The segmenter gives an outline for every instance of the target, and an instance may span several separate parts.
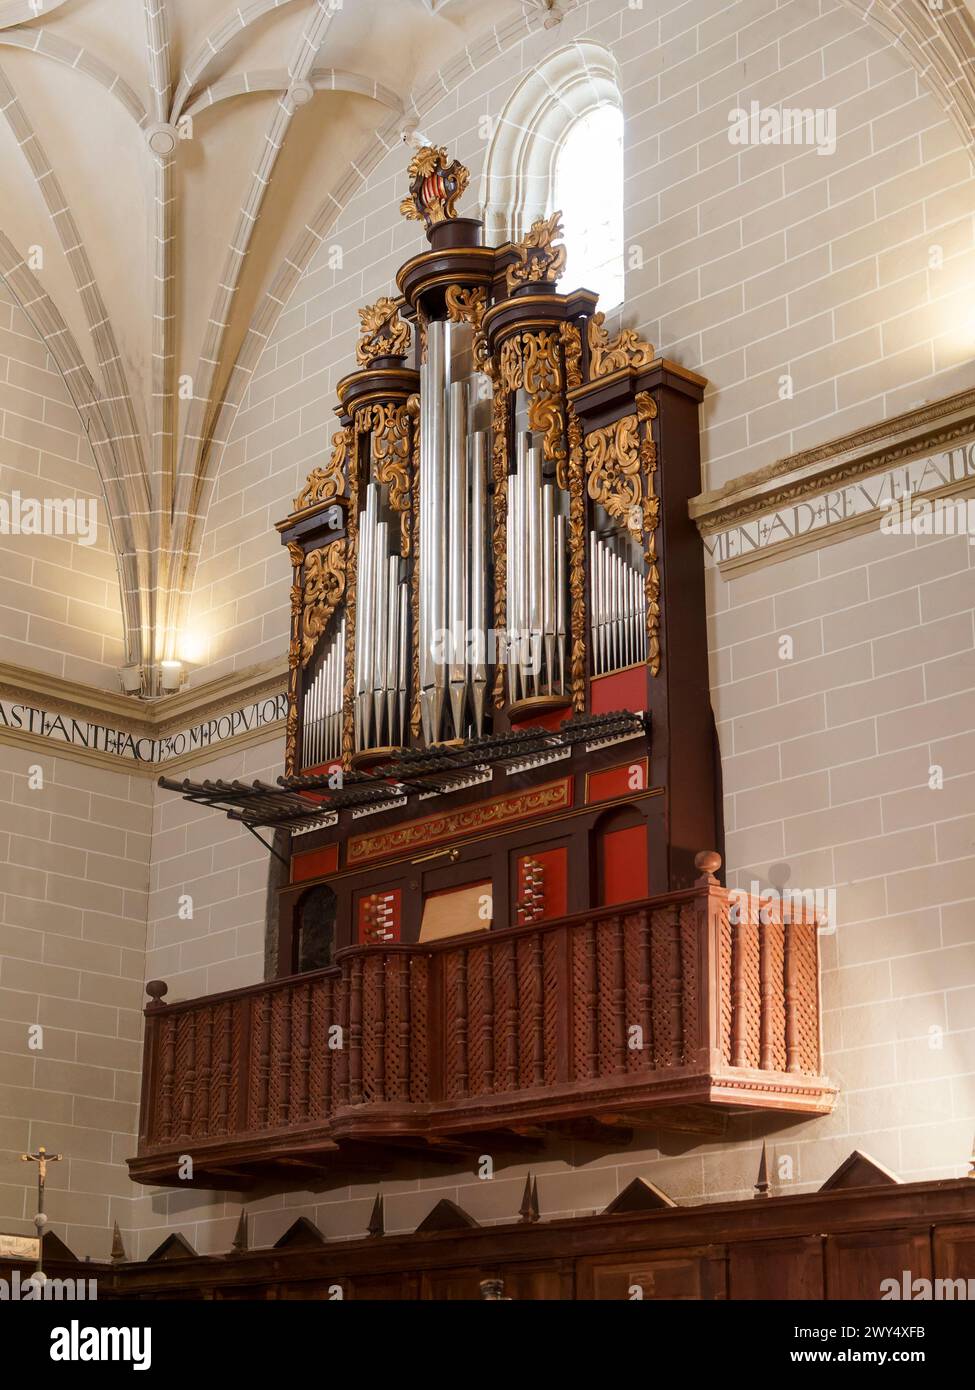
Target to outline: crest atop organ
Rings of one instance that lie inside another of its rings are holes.
[[[327,883],[335,896],[333,947],[375,939],[426,939],[430,922],[453,923],[455,930],[496,928],[688,885],[695,879],[694,854],[720,841],[705,639],[702,552],[685,504],[700,488],[697,409],[705,382],[659,357],[632,327],[610,332],[592,291],[557,289],[567,261],[559,212],[540,217],[520,243],[484,247],[481,222],[457,214],[469,172],[441,148],[423,147],[411,159],[401,213],[424,227],[429,245],[399,268],[395,289],[360,309],[354,369],[340,379],[330,454],[312,471],[279,529],[293,563],[286,762],[280,788],[181,784],[183,793],[219,806],[251,826],[289,830],[292,886],[282,896],[281,971],[301,967],[301,901],[308,883]],[[487,919],[471,918],[470,904],[487,883],[492,903]],[[366,831],[371,848],[368,873],[357,849]]]

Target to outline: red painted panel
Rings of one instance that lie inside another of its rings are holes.
[[[518,731],[531,728],[539,728],[548,731],[556,731],[561,728],[562,724],[572,717],[572,709],[564,707],[558,709],[540,713],[521,719],[512,721],[511,726],[513,730]]]
[[[586,798],[587,804],[611,799],[647,789],[648,765],[646,756],[624,764],[590,773],[587,780]]]
[[[517,920],[519,924],[535,921],[549,920],[567,915],[567,848],[561,847],[551,850],[519,856],[516,863],[516,896]],[[541,902],[531,908],[523,892],[523,867],[528,859],[541,868],[541,881],[539,886],[542,894]]]
[[[298,882],[320,877],[336,870],[338,866],[338,844],[334,843],[318,849],[292,855],[292,863],[291,882]]]
[[[640,713],[647,709],[647,667],[642,664],[594,678],[590,682],[590,699],[591,713],[595,714],[612,712],[625,709]]]
[[[374,945],[400,941],[402,916],[401,905],[401,889],[393,889],[362,894],[358,901],[358,944]]]
[[[648,875],[647,832],[644,824],[608,831],[601,836],[600,850],[602,874],[602,896],[600,905],[607,906],[642,899],[648,896]]]

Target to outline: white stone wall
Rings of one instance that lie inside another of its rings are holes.
[[[81,544],[71,535],[0,535],[0,660],[103,688],[118,690],[117,668],[124,662],[118,573],[101,487],[82,422],[53,361],[24,312],[13,303],[5,286],[0,285],[0,497],[9,501],[15,492],[25,499],[79,499],[97,504],[97,536],[93,545]]]
[[[108,1256],[113,1219],[128,1227],[135,1191],[123,1163],[135,1149],[140,1081],[151,800],[150,781],[0,743],[0,1226],[9,1233],[32,1234],[36,1202],[36,1166],[20,1162],[20,1153],[43,1146],[66,1157],[49,1168],[47,1211],[54,1230],[78,1255]]]

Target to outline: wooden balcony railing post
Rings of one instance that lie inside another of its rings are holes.
[[[769,916],[767,921],[760,924],[759,931],[760,1024],[760,1069],[773,1070],[775,1065],[774,1048],[775,1027],[774,1022],[775,995],[773,981],[774,968],[772,943],[774,933],[784,931],[784,925]]]
[[[557,983],[556,987],[559,1004],[556,1017],[556,1049],[555,1072],[556,1084],[568,1083],[572,1078],[572,1055],[571,1032],[572,1010],[572,984],[570,928],[563,926],[557,929],[556,942]]]
[[[171,1119],[173,1069],[175,1063],[171,1019],[164,1019],[166,1007],[163,999],[169,988],[163,981],[147,981],[146,990],[151,999],[145,1010],[143,1068],[140,1103],[140,1121],[139,1142],[140,1148],[160,1138],[168,1138]]]
[[[532,1035],[532,1084],[536,1086],[544,1085],[545,1077],[544,991],[543,945],[541,932],[536,931],[531,938],[529,960]]]
[[[696,882],[699,892],[696,902],[697,916],[699,986],[699,1049],[693,1065],[710,1074],[719,1073],[730,1060],[731,969],[730,930],[728,922],[728,896],[716,876],[722,860],[717,853],[705,851],[696,855],[695,864],[701,873]]]
[[[307,984],[294,992],[294,1004],[299,1008],[299,1020],[295,1050],[296,1076],[293,1080],[292,1089],[293,1096],[292,1113],[295,1120],[304,1121],[308,1117],[310,1105],[311,1008],[311,988]]]
[[[784,961],[786,1025],[785,1029],[786,1043],[786,1063],[788,1072],[798,1072],[802,1070],[799,1037],[799,1002],[797,984],[797,973],[795,924],[789,920],[784,923]]]
[[[198,1044],[199,1051],[194,1106],[193,1133],[194,1137],[205,1137],[209,1131],[210,1121],[210,1108],[213,1102],[213,1082],[214,1078],[213,1057],[213,1042],[215,1023],[215,1011],[213,1005],[209,1005],[201,1013],[202,1035]]]
[[[349,1005],[347,1042],[349,1074],[348,1079],[348,1099],[350,1105],[361,1104],[363,1100],[362,1079],[362,1003],[363,963],[362,956],[358,954],[352,957],[349,985]]]
[[[387,1097],[401,1101],[408,1101],[410,1094],[410,1036],[411,1030],[409,956],[401,952],[394,957],[396,964],[396,980],[395,987],[397,1019],[397,1034],[394,1045],[397,1060],[395,1081],[388,1077]]]
[[[220,1012],[221,1024],[218,1061],[216,1067],[214,1094],[214,1116],[213,1125],[215,1133],[226,1134],[228,1130],[232,1045],[232,1034],[235,1009],[232,1004],[221,1008]]]

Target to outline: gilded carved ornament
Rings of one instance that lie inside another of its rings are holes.
[[[554,282],[564,273],[566,262],[566,249],[561,240],[563,230],[560,211],[555,211],[550,217],[537,219],[532,225],[528,235],[512,246],[518,258],[506,271],[507,290],[510,296],[516,288],[527,284]]]
[[[304,551],[299,543],[293,541],[286,543],[293,568],[293,580],[290,592],[291,610],[291,633],[289,649],[288,711],[286,719],[285,775],[293,775],[296,770],[298,722],[298,676],[301,652],[300,629],[302,601],[301,571],[304,561]]]
[[[410,193],[400,202],[400,213],[409,220],[423,221],[428,230],[433,227],[456,217],[456,203],[469,184],[469,171],[456,159],[448,163],[446,149],[442,147],[424,146],[415,153],[409,164]]]
[[[587,489],[590,498],[603,506],[609,515],[631,533],[640,534],[643,528],[642,506],[643,496],[639,447],[638,419],[634,413],[621,418],[612,424],[592,431],[585,438]]]
[[[370,416],[374,473],[376,482],[389,487],[390,507],[408,517],[410,500],[411,423],[413,418],[408,401],[402,404],[378,404],[371,407]]]
[[[303,582],[301,592],[302,609],[300,634],[301,648],[300,652],[301,666],[306,667],[320,638],[345,594],[346,584],[346,542],[344,538],[330,542],[327,546],[310,552],[305,556]]]
[[[403,301],[385,296],[359,310],[360,324],[360,339],[355,351],[356,361],[360,366],[367,367],[378,359],[389,357],[402,358],[408,354],[410,346],[410,329],[408,324],[399,317]]]
[[[636,395],[638,419],[643,430],[640,446],[640,459],[643,478],[643,525],[645,541],[645,562],[646,566],[645,589],[647,636],[648,640],[647,661],[653,676],[659,675],[661,661],[660,638],[660,579],[656,543],[656,532],[659,521],[660,502],[655,490],[655,476],[657,465],[656,447],[652,431],[652,422],[657,416],[656,403],[647,391]]]
[[[592,380],[629,367],[636,368],[649,366],[654,358],[654,348],[633,329],[622,329],[615,339],[610,340],[608,331],[604,327],[605,314],[597,312],[588,320],[587,335],[589,350],[589,376]]]
[[[502,344],[500,358],[501,379],[508,392],[514,392],[523,389],[528,397],[528,426],[542,435],[543,454],[547,461],[555,461],[558,486],[567,487],[564,435],[563,385],[559,335],[558,331],[534,330],[510,337]]]
[[[326,468],[316,468],[309,474],[303,489],[294,499],[293,512],[297,513],[315,505],[332,501],[344,494],[346,479],[346,468],[351,432],[341,429],[332,435],[333,452]]]
[[[484,287],[466,288],[459,285],[450,285],[445,292],[445,302],[448,320],[457,323],[469,323],[474,329],[472,349],[475,368],[493,378],[494,374],[494,365],[483,330],[483,321],[487,306],[487,295]]]

